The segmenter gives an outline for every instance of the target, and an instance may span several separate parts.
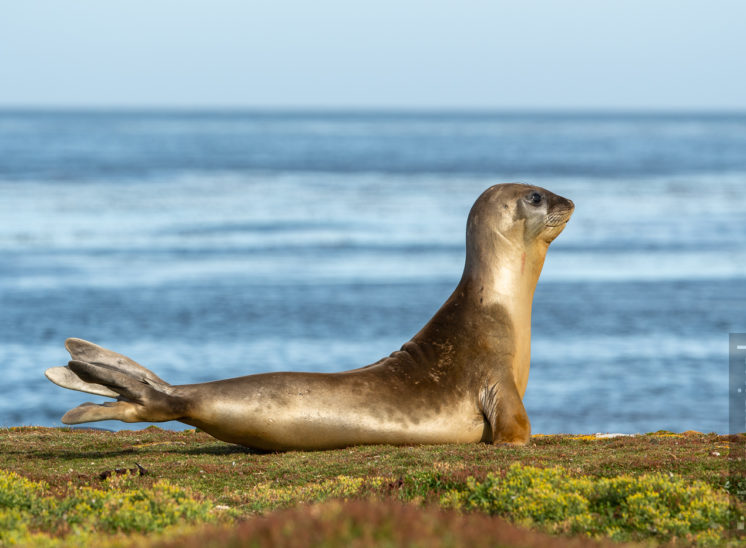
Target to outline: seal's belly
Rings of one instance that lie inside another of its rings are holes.
[[[445,381],[409,382],[384,370],[369,369],[345,374],[280,373],[256,375],[225,381],[178,387],[179,394],[190,401],[190,415],[179,420],[195,425],[219,439],[261,449],[328,449],[360,444],[398,444],[466,443],[489,439],[490,430],[478,406],[475,392]]]
[[[466,405],[437,415],[426,413],[378,415],[371,409],[361,409],[317,406],[312,408],[286,407],[281,410],[259,409],[255,407],[251,413],[244,404],[240,409],[228,406],[219,406],[210,413],[202,413],[199,420],[187,421],[219,439],[247,446],[270,450],[281,449],[328,449],[360,444],[394,444],[472,443],[491,439],[489,426],[482,414]]]

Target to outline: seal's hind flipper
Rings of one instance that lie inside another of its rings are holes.
[[[69,369],[85,383],[99,384],[114,391],[116,395],[130,401],[141,402],[147,398],[147,393],[156,391],[151,387],[146,379],[129,375],[109,366],[73,360],[68,363]]]
[[[71,338],[64,343],[72,358],[67,367],[53,367],[44,372],[49,380],[62,387],[118,399],[101,405],[86,403],[67,412],[62,419],[63,423],[70,424],[106,420],[120,420],[126,422],[159,422],[183,418],[187,411],[187,401],[178,394],[178,388],[165,382],[152,372],[127,357],[84,340]]]
[[[62,387],[98,395],[116,398],[119,394],[101,384],[85,382],[82,379],[66,366],[60,366],[47,369],[44,374],[50,381]]]
[[[62,417],[61,421],[65,424],[76,424],[106,420],[118,420],[126,422],[138,422],[142,420],[138,415],[138,405],[130,402],[120,401],[115,402],[107,402],[103,404],[95,404],[88,402],[70,410]]]
[[[97,405],[90,403],[84,404],[68,412],[62,419],[67,424],[75,424],[83,422],[114,419],[129,422],[157,422],[178,419],[184,416],[186,411],[186,402],[174,393],[177,389],[165,383],[151,380],[154,375],[142,375],[139,370],[134,374],[111,365],[72,360],[68,364],[69,375],[55,370],[51,372],[51,381],[64,376],[63,381],[86,387],[86,391],[90,391],[89,386],[100,391],[108,391],[104,395],[116,397],[118,401]],[[67,377],[74,376],[78,381]]]
[[[68,338],[65,343],[67,349],[71,356],[73,361],[85,362],[109,367],[117,370],[124,374],[131,375],[137,378],[142,378],[147,380],[152,384],[159,384],[167,386],[169,385],[152,372],[131,359],[123,355],[112,351],[85,340],[74,338]]]

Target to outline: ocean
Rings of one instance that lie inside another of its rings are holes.
[[[0,111],[0,425],[59,426],[62,413],[80,403],[105,399],[59,388],[44,378],[44,368],[66,364],[65,337],[85,338],[132,357],[171,383],[193,383],[269,371],[338,371],[369,364],[397,349],[424,325],[459,282],[463,266],[465,221],[470,206],[484,189],[498,182],[518,181],[539,185],[575,201],[575,216],[550,248],[534,299],[531,373],[524,402],[535,433],[649,432],[662,429],[728,432],[728,333],[746,331],[746,114],[427,112],[171,112],[155,111]],[[106,421],[93,425],[112,429],[144,427]]]

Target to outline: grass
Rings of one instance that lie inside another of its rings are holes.
[[[14,538],[0,536],[0,544],[67,545],[102,545],[113,543],[260,546],[282,544],[296,546],[401,545],[478,546],[598,545],[616,541],[716,545],[738,542],[728,534],[733,512],[745,509],[742,500],[729,505],[729,438],[713,434],[661,432],[642,436],[597,439],[593,436],[534,436],[528,447],[494,447],[483,444],[423,446],[363,446],[324,452],[261,453],[217,441],[203,433],[166,431],[153,427],[138,431],[113,432],[24,427],[0,430],[0,467],[12,481],[3,488],[8,502],[0,496],[0,529],[17,532]],[[110,473],[117,469],[137,469],[139,463],[146,475]],[[86,499],[97,499],[98,508],[80,506]]]

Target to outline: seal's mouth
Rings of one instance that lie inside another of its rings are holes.
[[[555,211],[547,215],[545,222],[545,227],[556,227],[564,225],[568,222],[575,208],[569,208],[559,211]]]

